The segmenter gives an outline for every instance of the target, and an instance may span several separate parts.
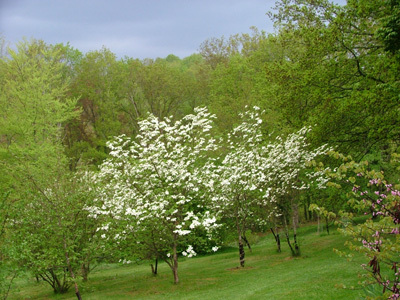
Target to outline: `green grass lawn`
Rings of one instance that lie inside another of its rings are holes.
[[[297,258],[292,258],[287,245],[282,243],[282,253],[277,253],[274,239],[272,235],[268,235],[260,239],[257,244],[253,245],[253,253],[246,252],[246,268],[236,268],[239,264],[237,249],[229,248],[211,255],[180,260],[179,269],[180,282],[177,286],[173,284],[172,272],[165,263],[159,263],[159,275],[155,277],[151,275],[151,270],[148,264],[134,265],[101,265],[91,273],[87,283],[79,283],[83,300],[106,299],[305,299],[309,300],[314,299],[359,299],[363,294],[362,290],[344,289],[336,286],[341,284],[357,286],[358,274],[362,261],[360,257],[351,262],[338,256],[333,252],[333,248],[344,249],[343,243],[346,239],[334,230],[330,235],[318,236],[315,232],[315,227],[308,226],[300,229],[299,234],[302,256]],[[77,299],[72,288],[68,294],[60,295],[55,295],[49,285],[43,282],[38,283],[32,278],[26,278],[17,280],[9,299]]]

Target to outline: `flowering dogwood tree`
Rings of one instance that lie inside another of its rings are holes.
[[[306,167],[307,162],[324,152],[325,146],[312,151],[308,150],[305,134],[311,129],[305,127],[298,132],[288,136],[285,140],[279,137],[273,142],[266,144],[261,129],[262,120],[260,116],[261,112],[257,106],[252,109],[240,115],[243,121],[228,135],[227,142],[229,152],[222,158],[219,163],[209,162],[209,169],[214,170],[208,177],[208,187],[212,195],[212,205],[214,210],[220,214],[223,218],[232,220],[237,233],[238,241],[240,264],[243,268],[245,261],[245,254],[243,244],[243,235],[250,222],[255,222],[259,225],[263,225],[268,221],[279,218],[283,218],[285,226],[288,243],[295,255],[300,251],[295,238],[295,250],[290,244],[288,232],[288,204],[294,207],[297,203],[291,191],[308,188],[308,184],[300,180],[300,174]],[[295,231],[297,223],[297,218],[293,217],[293,227]]]
[[[245,253],[243,243],[243,236],[250,220],[254,220],[260,207],[265,207],[269,202],[269,190],[266,184],[269,180],[268,175],[268,163],[266,160],[266,148],[261,146],[262,140],[262,136],[260,128],[261,121],[259,110],[256,106],[254,110],[248,111],[241,115],[243,122],[238,126],[228,135],[227,142],[229,152],[222,158],[220,163],[216,163],[211,160],[208,164],[208,170],[211,170],[206,178],[209,179],[204,183],[212,196],[211,204],[213,208],[221,217],[232,221],[237,234],[239,251],[240,266],[244,268],[245,262]]]
[[[298,131],[289,135],[284,139],[278,136],[275,141],[266,145],[267,159],[270,173],[268,185],[270,186],[270,201],[276,204],[275,206],[276,210],[271,216],[280,216],[274,218],[276,223],[279,219],[283,224],[287,241],[293,256],[300,255],[300,251],[296,236],[296,230],[298,223],[298,201],[300,191],[309,189],[312,182],[318,188],[324,188],[327,179],[322,170],[314,171],[309,168],[308,164],[320,156],[328,152],[330,149],[326,144],[312,150],[307,140],[307,134],[311,131],[311,127],[303,127]],[[292,217],[292,224],[294,240],[294,245],[292,246],[289,236],[289,227],[290,217]],[[281,241],[277,240],[278,248]],[[278,232],[276,237],[280,238]]]
[[[196,108],[193,114],[185,116],[182,120],[173,122],[168,118],[161,120],[152,115],[139,123],[139,133],[135,140],[122,136],[118,137],[113,141],[108,143],[111,157],[100,166],[100,171],[93,179],[100,184],[97,206],[89,208],[93,217],[101,215],[109,215],[121,226],[117,234],[108,233],[108,229],[113,226],[111,222],[98,229],[104,231],[103,237],[116,241],[133,238],[135,243],[132,248],[142,252],[143,258],[150,252],[157,258],[164,260],[170,267],[173,273],[175,283],[179,283],[178,270],[178,253],[190,257],[196,255],[192,246],[188,242],[188,237],[200,226],[210,232],[217,227],[216,220],[212,213],[207,209],[203,192],[200,187],[203,166],[209,151],[217,150],[216,141],[210,136],[213,116],[204,108]]]

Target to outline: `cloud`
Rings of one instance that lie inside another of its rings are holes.
[[[159,0],[84,0],[71,0],[67,1],[55,0],[2,0],[0,10],[0,31],[4,34],[6,39],[14,43],[20,40],[24,37],[42,39],[47,43],[69,43],[74,47],[83,52],[100,49],[104,45],[119,57],[129,56],[134,58],[157,57],[166,57],[169,53],[182,57],[187,56],[195,52],[204,40],[213,37],[227,36],[238,33],[249,32],[249,27],[254,25],[261,29],[271,32],[272,26],[265,14],[273,4],[275,0],[253,0],[249,1],[235,0],[204,0],[200,1],[178,0],[169,1]]]

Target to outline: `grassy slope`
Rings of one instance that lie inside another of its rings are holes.
[[[180,284],[174,286],[172,274],[168,266],[164,263],[159,264],[159,274],[156,278],[151,275],[150,267],[146,264],[125,266],[111,265],[103,265],[91,273],[87,284],[80,283],[81,292],[84,300],[95,299],[308,299],[358,299],[361,291],[337,288],[336,284],[357,285],[357,273],[360,269],[361,259],[356,262],[349,262],[333,253],[332,248],[343,249],[344,237],[335,232],[331,235],[319,236],[315,234],[314,227],[305,227],[299,232],[302,254],[301,258],[291,258],[286,244],[282,244],[283,253],[276,253],[273,237],[269,235],[253,246],[253,253],[247,253],[246,260],[246,268],[238,269],[238,255],[236,249],[230,249],[211,255],[182,260],[179,266]],[[10,299],[76,299],[73,289],[66,295],[55,295],[46,283],[35,283],[32,278],[18,281]]]

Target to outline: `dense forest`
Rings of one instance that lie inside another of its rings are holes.
[[[349,225],[344,233],[361,240],[351,247],[367,255],[366,274],[392,299],[399,299],[399,257],[400,193],[397,189],[400,137],[400,0],[348,0],[344,7],[322,0],[280,0],[268,15],[275,23],[276,33],[267,33],[252,27],[252,33],[210,38],[199,45],[199,52],[182,59],[172,54],[164,58],[138,60],[128,57],[118,59],[107,47],[84,54],[67,44],[50,45],[41,40],[23,40],[12,50],[3,38],[0,56],[0,294],[6,299],[14,278],[26,272],[49,283],[56,293],[63,293],[73,286],[80,300],[79,281],[87,280],[93,265],[104,262],[127,262],[137,259],[153,261],[152,270],[156,274],[158,260],[163,260],[171,267],[175,283],[179,282],[178,257],[217,251],[228,237],[236,239],[239,250],[239,264],[245,266],[245,248],[251,246],[246,238],[246,231],[273,231],[279,251],[283,235],[294,256],[302,255],[295,235],[299,220],[324,219],[328,226],[334,219],[349,224],[354,215],[367,213],[371,218],[355,230]]]

